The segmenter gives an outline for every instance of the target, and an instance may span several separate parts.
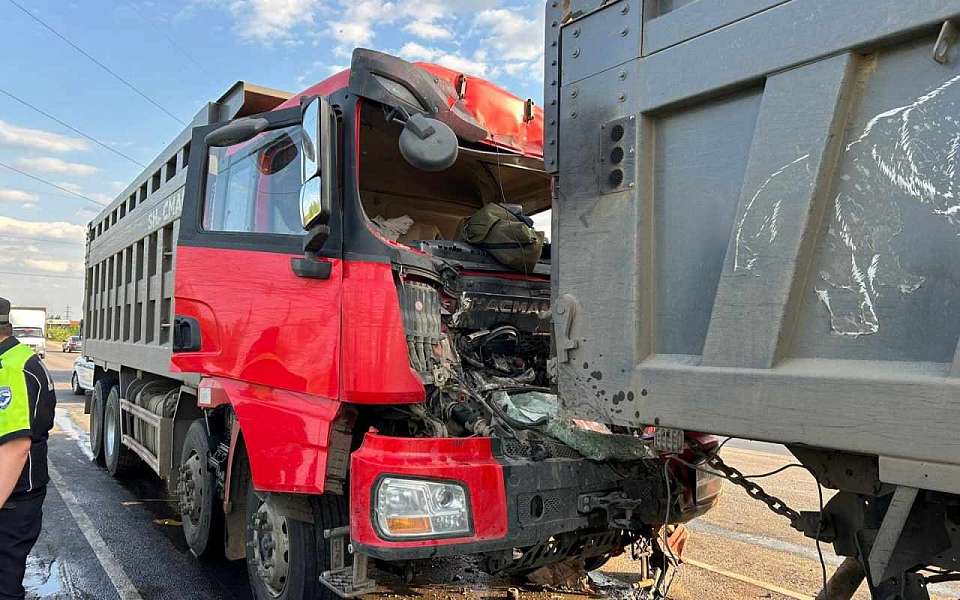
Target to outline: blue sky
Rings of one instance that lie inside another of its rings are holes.
[[[383,50],[411,60],[427,60],[491,79],[517,94],[540,102],[542,90],[543,3],[539,0],[191,0],[168,2],[137,0],[15,0],[19,4],[162,106],[154,106],[31,18],[9,0],[0,0],[0,154],[0,162],[102,203],[109,203],[141,170],[134,161],[147,164],[182,128],[205,102],[219,97],[232,83],[240,79],[288,91],[298,91],[348,65],[351,49],[360,46]],[[0,166],[0,294],[17,304],[46,305],[52,313],[61,313],[68,304],[76,317],[82,304],[83,226],[98,210],[92,203]],[[3,94],[17,96],[134,160],[120,157]]]

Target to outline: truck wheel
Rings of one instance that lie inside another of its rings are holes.
[[[344,497],[320,496],[314,511],[316,525],[285,518],[263,501],[250,482],[247,496],[246,559],[251,588],[257,600],[289,600],[298,599],[337,600],[338,596],[319,582],[319,574],[329,569],[329,555],[322,534],[323,530],[344,526],[349,521]]]
[[[191,552],[198,557],[211,557],[222,549],[222,511],[219,510],[216,492],[215,474],[209,469],[208,457],[211,447],[204,420],[200,419],[193,422],[189,428],[182,448],[177,487],[178,498],[184,535]]]
[[[104,456],[103,428],[104,418],[104,411],[106,400],[112,386],[112,382],[101,379],[95,383],[93,390],[91,401],[90,424],[89,442],[94,461],[101,466],[105,465]]]
[[[119,387],[114,385],[110,390],[106,400],[103,422],[104,426],[104,457],[106,466],[111,475],[116,478],[121,478],[128,474],[136,464],[138,458],[131,451],[122,444],[121,410],[119,399]]]
[[[78,376],[76,372],[73,372],[71,382],[71,386],[73,394],[79,396],[83,395],[86,391],[80,386]]]

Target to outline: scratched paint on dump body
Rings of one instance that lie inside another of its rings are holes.
[[[534,107],[531,120],[524,120],[525,101],[486,80],[464,75],[466,83],[463,99],[452,96],[448,97],[448,107],[458,102],[489,134],[486,144],[532,157],[543,158],[543,108]],[[350,71],[344,70],[292,97],[277,107],[278,110],[299,105],[301,96],[323,95],[327,96],[348,86]],[[438,65],[419,62],[414,64],[448,84],[447,89],[454,90],[461,73]]]
[[[351,455],[350,502],[351,537],[354,541],[364,545],[385,548],[405,548],[469,543],[504,538],[508,531],[505,482],[502,468],[493,457],[490,438],[396,438],[368,432],[361,447]],[[412,540],[400,542],[382,541],[371,522],[371,504],[374,485],[379,477],[386,474],[403,475],[461,482],[468,488],[472,513],[473,535],[439,540]]]
[[[904,212],[912,202],[927,207],[930,213],[960,230],[960,181],[957,170],[960,159],[960,120],[957,116],[960,105],[960,75],[954,75],[906,104],[880,112],[868,120],[859,135],[845,146],[843,159],[848,166],[840,177],[840,190],[836,195],[827,233],[827,259],[819,268],[815,293],[828,314],[832,334],[853,337],[875,334],[881,330],[881,315],[878,300],[887,288],[905,295],[913,294],[923,287],[927,277],[904,268],[898,241],[904,234]]]
[[[202,346],[200,352],[175,352],[171,359],[174,369],[228,378],[290,391],[310,394],[335,400],[339,394],[340,320],[342,261],[332,259],[332,276],[326,280],[299,278],[292,272],[288,254],[242,250],[182,246],[178,249],[175,291],[178,315],[196,318],[200,325]]]

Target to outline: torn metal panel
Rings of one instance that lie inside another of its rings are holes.
[[[652,459],[657,457],[652,446],[652,440],[623,434],[615,434],[584,428],[575,421],[567,419],[555,419],[546,424],[544,431],[553,438],[574,449],[587,459],[599,461],[629,462],[630,461]]]

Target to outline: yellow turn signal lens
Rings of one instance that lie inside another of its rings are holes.
[[[429,517],[390,517],[386,521],[390,534],[395,535],[400,535],[423,534],[432,532]]]

